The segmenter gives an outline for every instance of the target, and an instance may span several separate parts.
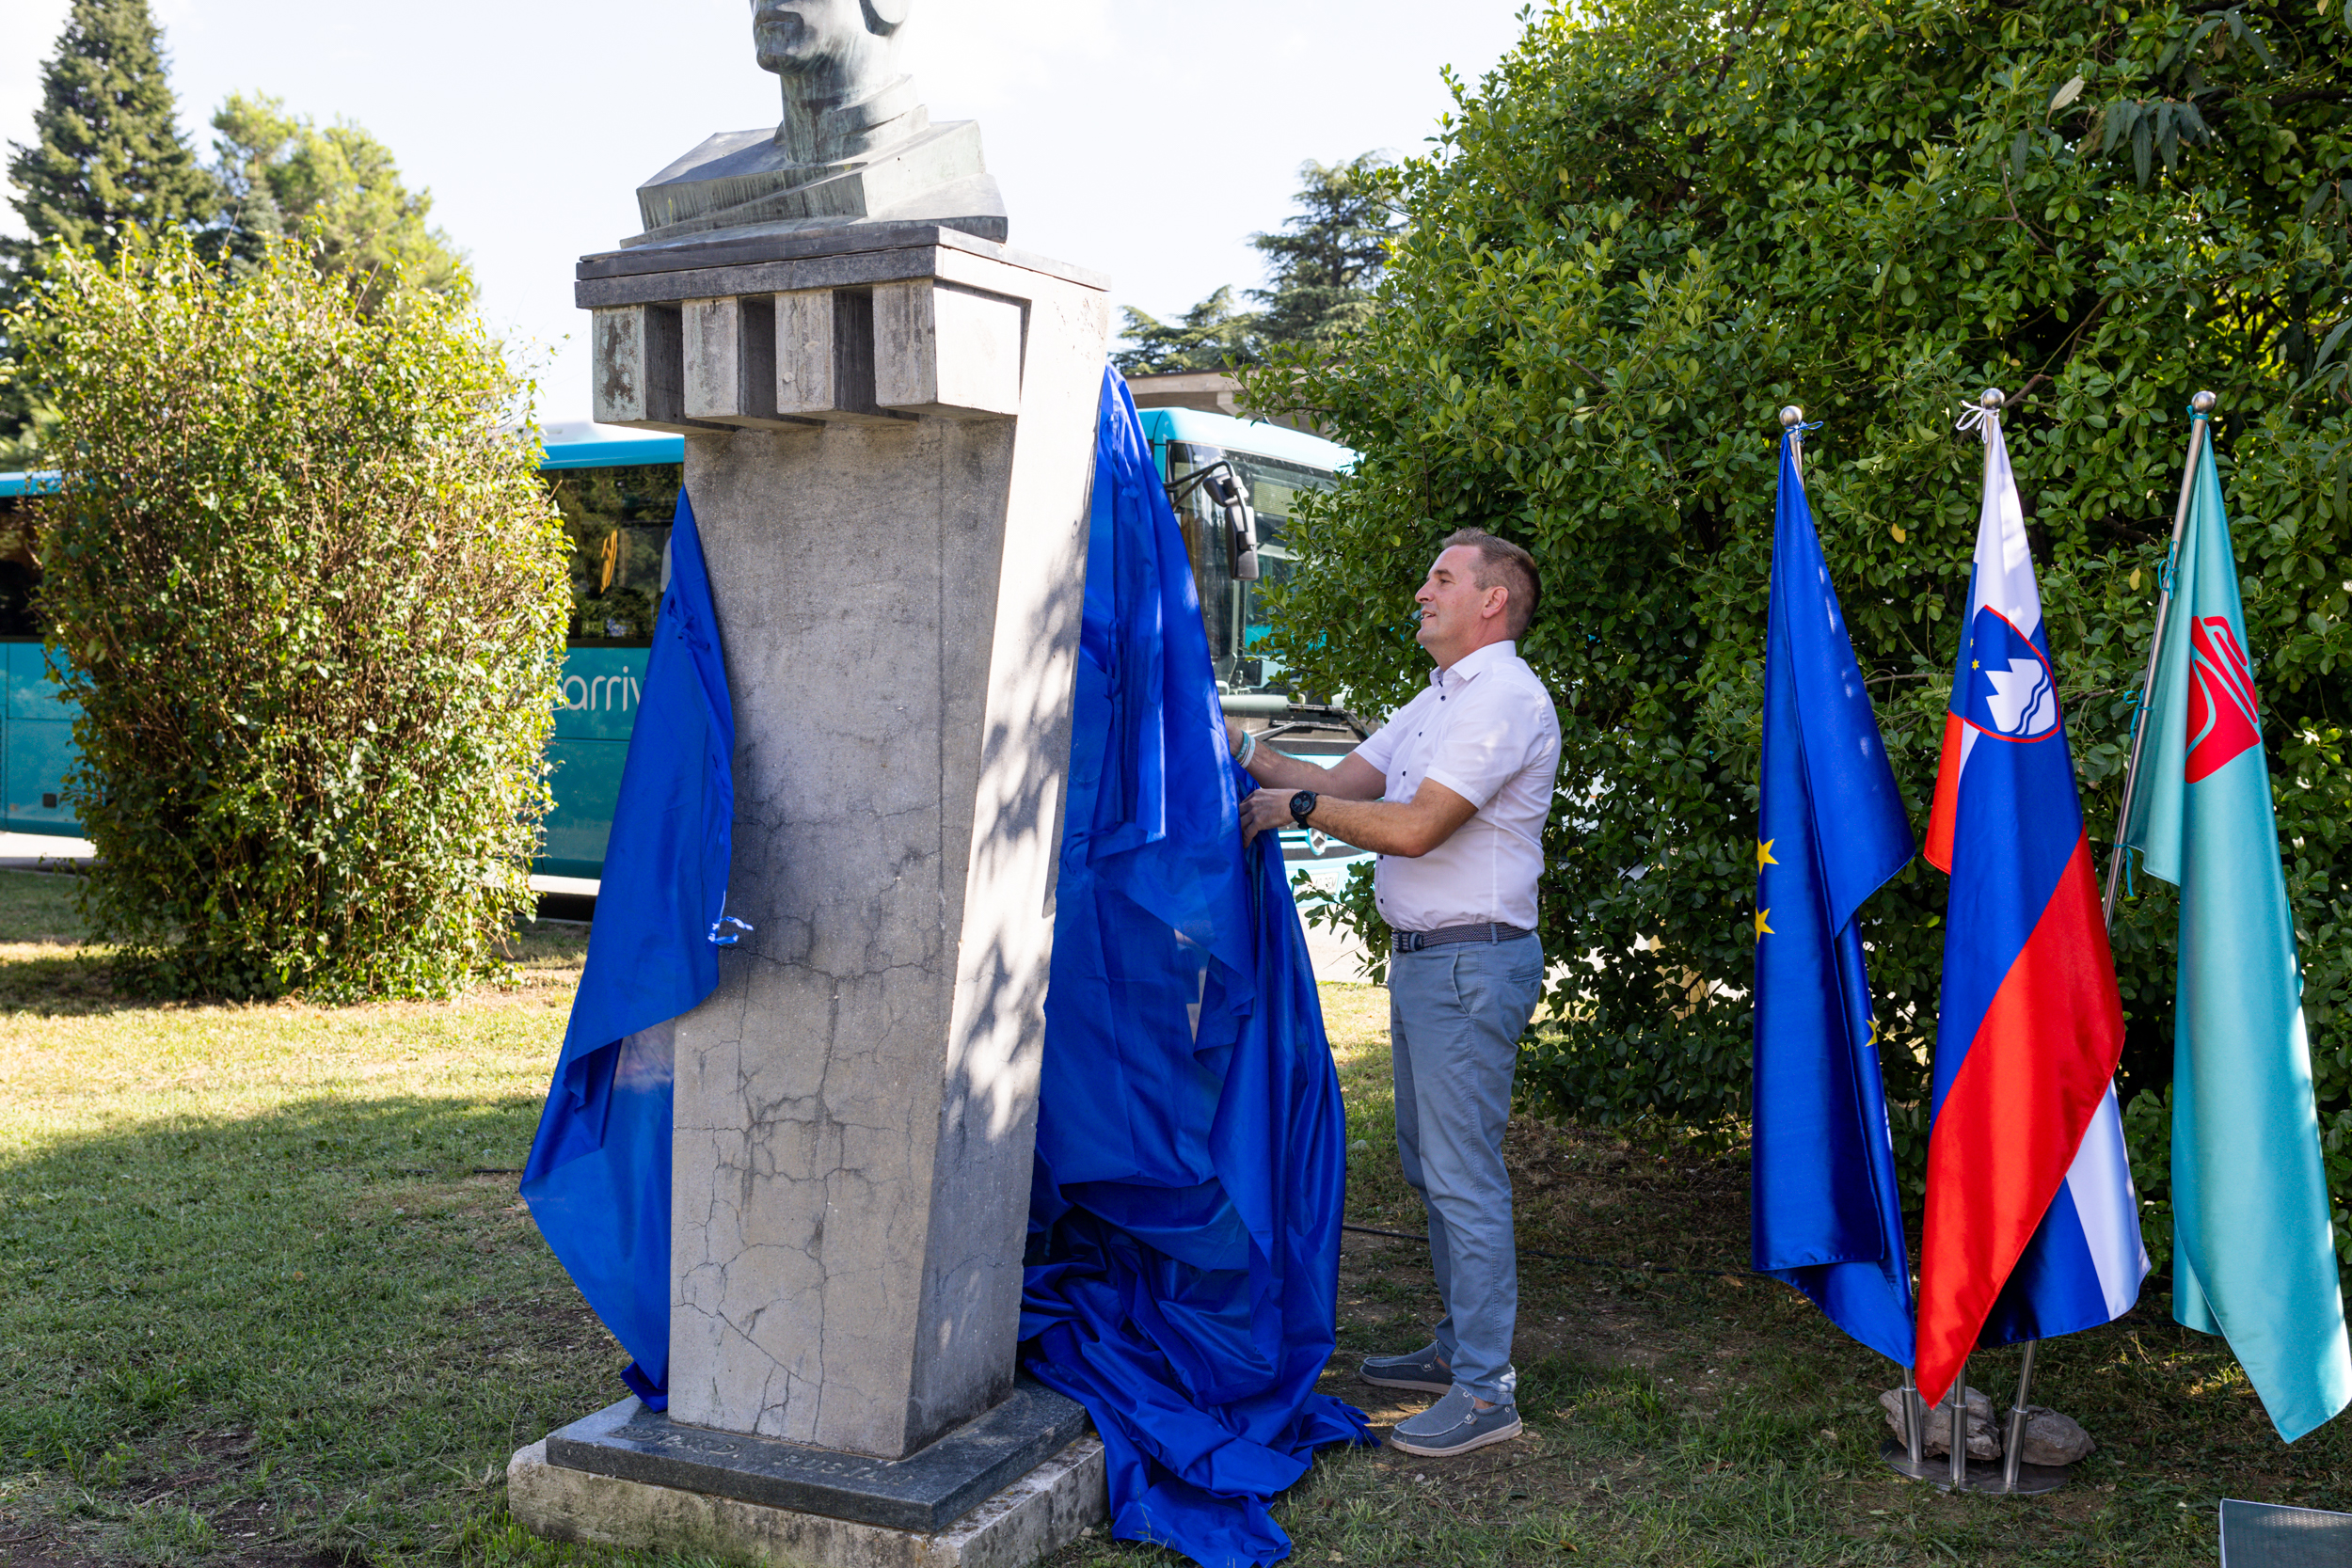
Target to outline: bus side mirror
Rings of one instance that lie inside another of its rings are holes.
[[[1222,510],[1227,523],[1230,575],[1236,581],[1252,581],[1261,579],[1254,510],[1250,506],[1247,491],[1237,477],[1228,472],[1213,475],[1205,482],[1213,499]]]

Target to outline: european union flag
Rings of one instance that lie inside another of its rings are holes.
[[[635,1361],[623,1378],[650,1406],[664,1408],[669,1341],[671,1163],[674,1084],[670,1024],[714,990],[727,875],[731,857],[733,717],[708,580],[690,502],[681,490],[668,548],[667,581],[624,767],[585,966],[521,1188],[535,1223],[590,1306]]]
[[[1863,949],[1854,918],[1860,905],[1911,859],[1915,846],[1819,542],[1799,473],[1792,435],[1782,442],[1770,603],[1757,848],[1752,1265],[1802,1290],[1850,1336],[1906,1367],[1914,1358],[1913,1299]]]

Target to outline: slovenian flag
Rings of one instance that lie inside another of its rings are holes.
[[[1918,1307],[1916,1380],[1924,1400],[1942,1399],[1973,1346],[2044,1338],[2106,1323],[2132,1308],[2148,1266],[2112,1084],[2123,1039],[2120,1003],[2019,499],[1996,412],[1982,417],[1985,466],[1979,529],[1925,854],[1951,876],[1934,1069]]]
[[[2283,1439],[2293,1442],[2352,1402],[2352,1374],[2301,997],[2301,981],[2228,522],[2210,441],[2201,443],[2185,529],[2176,555],[2173,596],[2144,721],[2150,727],[2124,841],[2143,853],[2145,870],[2180,887],[2173,1102],[2174,1316],[2187,1327],[2225,1335]]]
[[[1912,860],[1915,844],[1804,496],[1791,438],[1783,437],[1769,612],[1756,853],[1752,1265],[1803,1291],[1849,1335],[1903,1366],[1913,1363],[1912,1287],[1858,911],[1864,901]]]

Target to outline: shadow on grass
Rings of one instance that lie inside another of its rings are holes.
[[[200,1002],[159,1001],[124,984],[115,966],[113,948],[89,942],[76,904],[80,878],[56,874],[0,870],[0,1013],[49,1017],[102,1016],[122,1011],[204,1005]],[[506,957],[525,977],[535,972],[576,970],[585,952],[587,930],[583,925],[549,921],[518,923]]]
[[[541,1243],[507,1176],[475,1170],[521,1164],[540,1105],[519,1100],[316,1098],[242,1119],[176,1119],[50,1142],[0,1166],[0,1488],[20,1504],[31,1497],[58,1551],[86,1532],[88,1551],[160,1563],[222,1553],[269,1561],[310,1553],[374,1559],[447,1554],[467,1531],[503,1517],[503,1465],[513,1449],[619,1396],[620,1354]]]

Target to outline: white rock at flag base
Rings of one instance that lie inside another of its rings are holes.
[[[2072,1465],[2091,1452],[2095,1446],[2088,1432],[2070,1418],[2046,1407],[2028,1405],[2021,1458],[2024,1465],[2057,1467]],[[1995,1419],[1993,1402],[1982,1391],[1968,1388],[1967,1450],[1972,1459],[1992,1460],[2002,1456],[2006,1423]],[[1940,1404],[1928,1413],[1922,1450],[1924,1456],[1948,1453],[1949,1411]],[[1905,1441],[1902,1389],[1890,1389],[1880,1394],[1880,1402],[1897,1441]]]

